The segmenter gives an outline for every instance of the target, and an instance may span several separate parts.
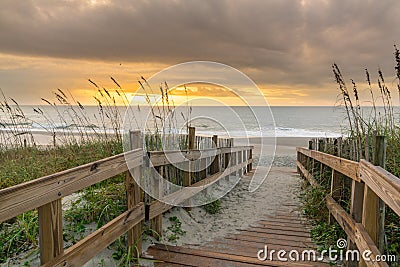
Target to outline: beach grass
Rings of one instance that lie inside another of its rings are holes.
[[[1,91],[0,109],[0,189],[2,189],[114,155],[123,153],[121,128],[122,124],[121,104],[129,113],[136,129],[142,129],[135,117],[142,110],[132,106],[125,91],[115,79],[111,77],[116,87],[112,89],[105,89],[89,79],[89,83],[96,88],[93,97],[97,105],[97,113],[91,116],[83,105],[67,90],[58,89],[53,94],[52,99],[42,98],[43,103],[49,107],[45,110],[41,106],[33,107],[34,113],[41,117],[41,121],[45,121],[47,125],[41,125],[24,114],[23,110],[15,99],[7,98]],[[122,213],[127,209],[125,191],[125,175],[121,174],[75,193],[69,204],[69,208],[63,211],[64,229],[64,246],[68,247],[76,243],[85,236],[90,225],[95,229],[100,227]],[[27,212],[0,224],[0,263],[4,263],[11,258],[28,251],[38,253],[38,215],[37,210]],[[173,97],[168,94],[169,89],[167,83],[160,87],[162,105],[154,105],[157,98],[147,81],[142,77],[138,83],[145,94],[147,102],[154,120],[154,127],[145,129],[145,146],[149,151],[162,149],[161,126],[174,127],[176,122],[173,116]],[[126,248],[126,236],[122,236],[110,246],[116,251],[112,257],[123,265],[132,259]],[[39,125],[54,139],[51,144],[44,146],[38,145],[31,127],[33,122]],[[171,138],[180,149],[185,149],[187,140],[184,135],[177,134]],[[188,114],[182,116],[190,117],[190,111],[188,106]],[[56,114],[57,120],[48,113]]]

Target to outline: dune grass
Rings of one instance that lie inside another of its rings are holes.
[[[53,94],[52,99],[42,98],[42,102],[47,108],[41,106],[33,107],[33,111],[45,125],[26,116],[22,108],[15,99],[7,98],[0,90],[0,189],[9,187],[100,159],[112,156],[123,152],[121,130],[123,115],[121,111],[121,104],[130,115],[133,123],[133,129],[142,129],[136,117],[140,116],[141,108],[132,105],[125,91],[115,79],[111,77],[116,87],[112,89],[105,89],[89,79],[89,83],[96,89],[93,98],[97,105],[97,113],[90,115],[86,107],[81,104],[68,90],[57,89]],[[74,244],[87,235],[88,226],[94,224],[94,228],[98,228],[122,213],[127,209],[125,191],[125,175],[122,174],[84,189],[76,193],[68,209],[64,211],[64,246],[68,247]],[[0,264],[20,254],[29,252],[38,253],[38,217],[37,210],[32,210],[0,224]],[[162,105],[155,105],[155,100],[159,99],[143,76],[138,83],[145,94],[147,103],[154,121],[153,128],[145,127],[145,144],[148,150],[158,150],[162,148],[162,140],[161,135],[162,127],[175,128],[173,97],[169,95],[167,82],[160,87]],[[131,256],[126,249],[126,236],[122,236],[111,246],[115,251],[113,257],[117,260],[116,264],[123,266],[131,261]],[[39,146],[32,128],[33,123],[40,126],[52,139],[52,145]],[[180,149],[185,149],[187,140],[180,134],[171,137]],[[182,115],[189,119],[191,111],[188,106],[188,114]]]
[[[385,169],[400,178],[400,113],[399,106],[394,105],[396,93],[400,101],[400,53],[397,47],[394,45],[395,73],[395,83],[391,81],[391,85],[395,84],[395,89],[389,87],[382,70],[378,68],[375,84],[369,71],[365,69],[367,89],[370,99],[365,100],[361,98],[361,94],[357,84],[354,80],[350,79],[351,85],[351,89],[349,89],[338,65],[333,63],[332,67],[333,73],[340,92],[339,97],[339,104],[344,108],[348,124],[347,138],[352,140],[355,147],[355,155],[348,159],[357,161],[361,159],[366,159],[372,161],[372,145],[374,136],[379,135],[385,136],[387,142]],[[317,177],[322,187],[321,189],[310,188],[306,189],[303,195],[304,209],[305,214],[313,219],[315,226],[311,233],[314,240],[323,247],[334,244],[338,237],[343,237],[343,230],[335,223],[331,224],[327,224],[328,218],[325,202],[325,195],[330,192],[330,173],[323,173],[321,177]],[[384,251],[381,253],[399,255],[400,251],[400,217],[388,207],[386,207],[385,228],[385,238]],[[342,197],[339,204],[347,211],[349,211],[350,200],[349,192],[342,192]],[[369,110],[363,108],[362,103],[366,102],[372,106]],[[345,188],[350,188],[350,185],[346,185]]]

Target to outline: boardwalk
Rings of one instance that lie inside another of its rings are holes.
[[[293,196],[288,196],[294,200],[290,203],[282,203],[278,209],[271,214],[262,216],[257,221],[246,228],[238,230],[236,233],[227,235],[222,238],[217,239],[198,247],[180,246],[170,246],[162,244],[157,244],[149,248],[146,255],[147,258],[158,261],[154,266],[196,266],[200,267],[209,266],[329,266],[329,264],[312,262],[286,262],[278,261],[275,252],[274,261],[262,261],[257,258],[257,252],[262,249],[267,245],[269,251],[274,250],[278,251],[283,249],[288,252],[292,250],[296,250],[301,254],[303,250],[315,249],[315,246],[309,236],[309,232],[310,228],[305,219],[300,216],[299,211],[299,201]],[[293,174],[288,179],[296,179]],[[288,195],[293,193],[288,190]]]

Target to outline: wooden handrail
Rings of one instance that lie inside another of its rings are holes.
[[[400,216],[400,179],[382,168],[374,165],[364,160],[360,160],[360,176],[362,181],[370,188],[394,211]]]
[[[342,158],[318,151],[308,149],[300,147],[298,147],[296,152],[299,152],[324,164],[325,165],[330,167],[356,181],[360,181],[359,172],[359,167],[358,162],[356,162]]]
[[[182,163],[199,159],[207,158],[227,153],[232,153],[240,151],[245,150],[253,149],[253,146],[239,146],[235,147],[229,147],[213,148],[200,150],[196,149],[192,150],[183,150],[155,151],[150,151],[149,153],[151,162],[154,167],[158,166],[162,166],[168,164]]]
[[[338,171],[350,178],[359,182],[363,182],[370,188],[388,205],[400,216],[400,179],[382,168],[374,165],[364,160],[357,162],[345,159],[325,153],[298,147],[296,151],[308,157],[318,161],[330,167],[334,170]]]
[[[74,245],[65,250],[62,254],[52,260],[40,266],[52,267],[61,266],[59,267],[72,266],[81,266],[91,259],[126,232],[144,219],[145,215],[144,203],[142,202],[130,210],[126,211],[114,219],[92,233]]]
[[[143,158],[143,154],[142,149],[137,149],[131,151],[86,164],[30,181],[11,187],[0,190],[0,222],[7,220],[25,212],[39,207],[58,199],[67,196],[84,188],[102,181],[124,172],[128,170],[127,160],[130,166],[138,166],[142,164]]]
[[[310,168],[310,161],[316,161],[329,167],[332,169],[332,184],[335,178],[335,172],[339,172],[352,179],[353,181],[351,201],[352,205],[351,209],[352,215],[348,214],[336,201],[331,187],[331,195],[326,195],[326,204],[330,213],[344,230],[347,234],[349,239],[354,242],[357,248],[363,251],[367,250],[371,251],[371,259],[381,254],[377,246],[379,238],[377,232],[378,222],[375,218],[378,205],[377,201],[373,201],[377,196],[397,214],[400,215],[400,179],[382,168],[374,165],[364,160],[357,162],[345,159],[318,151],[302,148],[297,148],[298,158],[296,162],[299,173],[309,181],[314,186],[321,187],[305,165]],[[370,261],[364,263],[368,266],[389,266],[384,262]],[[364,193],[360,195],[359,188],[364,189]],[[375,197],[369,195],[367,194],[373,194]]]
[[[39,241],[42,266],[81,266],[96,255],[123,234],[128,232],[128,246],[134,246],[133,241],[137,238],[141,238],[140,224],[145,218],[145,205],[140,198],[141,192],[132,175],[139,179],[141,174],[140,168],[144,163],[144,153],[142,149],[140,140],[141,136],[140,132],[130,132],[131,151],[96,161],[40,178],[11,187],[0,190],[0,223],[17,216],[27,211],[38,208],[39,214]],[[62,219],[61,198],[107,179],[126,172],[126,180],[128,204],[128,210],[92,233],[74,245],[64,251],[62,237]],[[164,165],[193,161],[199,159],[204,161],[208,158],[230,156],[240,153],[240,160],[235,156],[235,161],[231,162],[225,158],[223,170],[218,163],[214,165],[214,172],[209,176],[205,173],[203,179],[178,191],[163,197],[169,204],[156,200],[149,205],[149,219],[159,218],[166,211],[172,208],[172,204],[179,204],[189,199],[193,196],[201,192],[214,183],[235,172],[251,171],[253,146],[242,146],[238,147],[221,147],[201,150],[150,152],[148,154],[152,166],[158,168]],[[134,171],[131,176],[129,169]],[[244,151],[251,152],[245,154]]]

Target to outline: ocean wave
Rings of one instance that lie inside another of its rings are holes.
[[[207,135],[211,135],[216,134],[221,136],[238,137],[311,137],[330,137],[332,138],[341,136],[341,134],[336,132],[332,132],[319,130],[312,130],[296,128],[282,127],[277,127],[274,129],[264,129],[260,131],[251,130],[247,131],[231,131],[228,133],[224,132],[208,131],[197,130],[196,133]]]

